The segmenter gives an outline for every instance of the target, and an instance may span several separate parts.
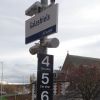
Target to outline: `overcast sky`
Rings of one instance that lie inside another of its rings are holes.
[[[58,48],[50,49],[48,49],[48,53],[54,55],[54,69],[59,69],[59,66],[62,66],[64,62],[65,58],[67,54],[67,51],[72,55],[86,56],[89,57],[100,58],[100,0],[56,0],[56,3],[59,3],[59,7],[58,26],[58,33],[55,34],[47,37],[56,37],[60,40],[60,44]],[[25,16],[25,10],[35,2],[37,1],[35,0],[1,0],[0,5],[0,61],[3,62],[3,67],[4,81],[16,83],[22,82],[20,83],[28,82],[30,74],[35,73],[36,75],[37,69],[37,56],[32,56],[29,52],[29,48],[33,45],[39,41],[37,41],[27,45],[25,45],[25,20],[29,19],[30,17]],[[0,73],[0,77],[2,75],[1,74],[2,70]],[[1,66],[0,64],[0,68],[1,70]]]

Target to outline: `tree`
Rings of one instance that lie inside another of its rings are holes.
[[[74,68],[71,70],[70,71],[68,75],[67,73],[67,81],[71,82],[70,83],[70,85],[66,90],[66,97],[70,97],[71,94],[71,98],[73,95],[73,98],[76,97],[82,98],[84,100],[93,100],[97,97],[100,92],[100,69],[94,66],[90,66],[82,65],[80,67]],[[70,90],[70,94],[69,92]]]
[[[0,100],[7,100],[7,97],[6,96],[2,96],[1,98],[0,96]]]

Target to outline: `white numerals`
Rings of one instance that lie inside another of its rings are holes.
[[[51,91],[52,83],[53,81],[51,76],[50,76],[53,72],[52,73],[53,65],[52,67],[53,62],[51,61],[53,61],[53,57],[49,55],[42,55],[41,53],[40,57],[42,58],[38,61],[40,61],[39,64],[40,64],[39,69],[40,72],[39,77],[39,85],[38,83],[39,89],[37,93],[39,93],[37,95],[38,99],[36,100],[50,100],[51,99],[52,100],[52,89]]]
[[[44,84],[48,84],[49,82],[49,77],[48,79],[49,73],[42,73],[42,83]]]
[[[42,60],[42,64],[44,64],[48,67],[50,63],[49,62],[49,56],[47,56]]]
[[[49,100],[48,93],[47,91],[43,91],[41,94],[41,100]]]

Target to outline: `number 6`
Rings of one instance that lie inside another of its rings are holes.
[[[41,100],[49,100],[48,93],[47,91],[43,91],[41,94]],[[44,99],[45,98],[47,99]]]

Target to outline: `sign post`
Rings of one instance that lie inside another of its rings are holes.
[[[38,54],[38,65],[37,80],[37,100],[53,100],[53,56],[52,55],[42,54]]]
[[[36,54],[37,52],[38,60],[37,79],[37,100],[53,100],[53,55],[48,55],[47,52],[47,45],[43,45],[48,43],[45,42],[48,41],[49,41],[48,44],[52,44],[51,43],[47,38],[47,36],[57,32],[58,24],[58,4],[55,4],[55,0],[50,0],[51,2],[51,3],[48,7],[48,0],[41,0],[41,4],[40,2],[33,4],[30,8],[26,10],[26,15],[31,16],[31,18],[25,21],[25,44],[27,44],[33,41],[40,39],[40,42],[30,49],[31,53]],[[52,46],[57,47],[59,45],[58,40],[54,39],[54,40],[55,41],[51,42],[55,44]],[[33,16],[31,15],[35,15]]]

